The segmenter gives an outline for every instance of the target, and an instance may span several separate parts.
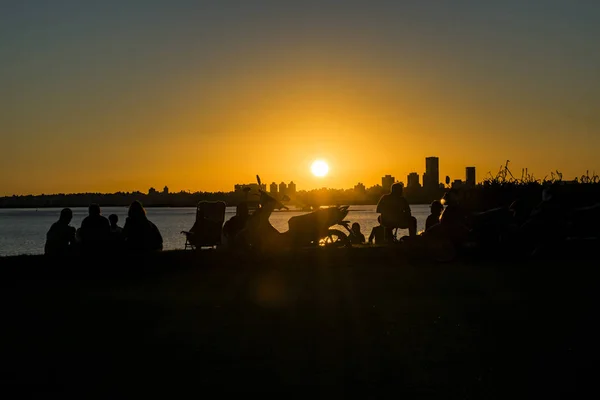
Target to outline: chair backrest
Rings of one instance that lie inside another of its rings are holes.
[[[226,204],[222,201],[216,201],[212,202],[208,201],[202,201],[198,203],[196,213],[196,220],[192,230],[194,233],[194,237],[193,241],[196,246],[213,246],[221,243],[222,228],[225,218]]]
[[[217,221],[224,222],[225,216],[226,207],[226,203],[222,201],[200,201],[197,206],[196,215],[196,219],[208,219],[213,221]]]

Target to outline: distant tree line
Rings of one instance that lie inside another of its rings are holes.
[[[15,195],[0,198],[0,208],[34,208],[57,207],[86,207],[90,204],[96,203],[102,206],[127,206],[135,200],[141,201],[145,207],[194,207],[201,201],[223,201],[229,206],[234,206],[243,201],[259,200],[256,195],[239,191],[225,192],[195,192],[183,191],[172,193],[150,190],[147,194],[139,191],[130,192],[102,193],[89,193],[26,195]],[[359,189],[336,189],[324,188],[305,191],[299,191],[285,204],[305,208],[336,204],[359,205],[366,205],[377,204],[378,200],[386,191],[379,184],[369,188]],[[406,190],[406,196],[410,203],[425,203],[442,196],[443,190],[432,193],[412,193]]]

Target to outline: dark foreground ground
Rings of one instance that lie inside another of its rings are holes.
[[[1,305],[0,383],[18,392],[70,392],[77,395],[127,392],[135,395],[187,393],[218,396],[235,392],[271,393],[294,397],[307,394],[375,398],[404,395],[445,398],[516,398],[585,393],[593,384],[596,302],[595,261],[509,262],[467,262],[438,265],[407,261],[396,249],[358,248],[327,251],[305,251],[258,260],[214,252],[166,252],[151,259],[123,259],[105,264],[99,260],[78,260],[62,266],[48,264],[44,257],[20,257],[0,259]]]

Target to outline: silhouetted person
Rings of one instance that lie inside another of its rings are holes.
[[[467,224],[466,214],[460,205],[458,193],[455,189],[451,189],[444,194],[441,202],[445,207],[440,216],[438,224],[432,226],[425,231],[424,235],[431,237],[435,237],[439,239],[445,239],[450,240],[455,243],[463,242],[466,238],[469,231]]]
[[[148,220],[145,210],[140,202],[137,200],[131,203],[123,230],[126,249],[131,252],[143,252],[160,251],[163,247],[163,238],[155,224]]]
[[[46,235],[46,241],[44,251],[46,255],[60,256],[69,254],[75,242],[75,237],[76,229],[69,225],[72,219],[73,214],[71,208],[65,208],[60,211],[60,216],[57,222],[53,223]]]
[[[381,216],[378,216],[377,220],[379,224],[378,226],[373,227],[368,240],[369,244],[371,244],[375,241],[375,244],[384,244],[385,242],[385,234],[383,225],[381,225]]]
[[[107,218],[101,215],[100,205],[96,204],[91,204],[88,209],[88,216],[83,219],[79,232],[83,252],[84,251],[99,252],[106,248],[107,243],[110,238],[110,224]]]
[[[227,242],[231,242],[236,235],[244,228],[247,220],[249,216],[249,212],[248,207],[246,202],[242,202],[237,205],[236,210],[236,214],[227,221],[225,223],[223,227],[223,234],[227,241]]]
[[[107,218],[109,219],[111,236],[112,235],[116,235],[118,236],[122,235],[123,228],[119,226],[118,225],[118,217],[116,214],[112,214]]]
[[[114,249],[116,250],[120,249],[121,245],[124,240],[123,229],[122,227],[118,226],[118,217],[116,214],[112,214],[108,217],[110,225],[110,238]]]
[[[352,235],[350,235],[350,240],[352,244],[361,244],[365,243],[365,237],[361,230],[360,224],[356,222],[354,222],[351,227]]]
[[[385,229],[386,238],[392,238],[394,228],[409,229],[409,236],[416,236],[417,226],[417,222],[416,218],[412,216],[410,207],[406,199],[403,195],[403,185],[400,183],[394,183],[391,188],[391,193],[382,196],[377,205],[376,212],[381,214],[381,222]]]
[[[443,205],[442,205],[441,201],[437,200],[434,200],[431,204],[430,206],[431,214],[427,217],[426,222],[425,230],[429,229],[440,222],[440,217],[444,209]]]

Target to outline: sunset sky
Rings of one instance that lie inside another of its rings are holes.
[[[235,183],[252,182],[258,172],[265,182],[295,181],[299,190],[319,187],[350,188],[359,181],[368,186],[381,182],[381,175],[390,174],[405,182],[408,172],[424,173],[426,155],[440,157],[440,175],[464,179],[465,165],[477,166],[478,181],[509,159],[514,173],[526,167],[539,178],[557,169],[570,179],[593,169],[600,174],[600,1],[450,0],[343,1],[59,0],[16,0],[0,2],[0,195],[70,192],[108,192],[141,190],[168,185],[171,190],[231,191]],[[317,158],[329,162],[330,173],[321,179],[310,174],[310,163]]]

